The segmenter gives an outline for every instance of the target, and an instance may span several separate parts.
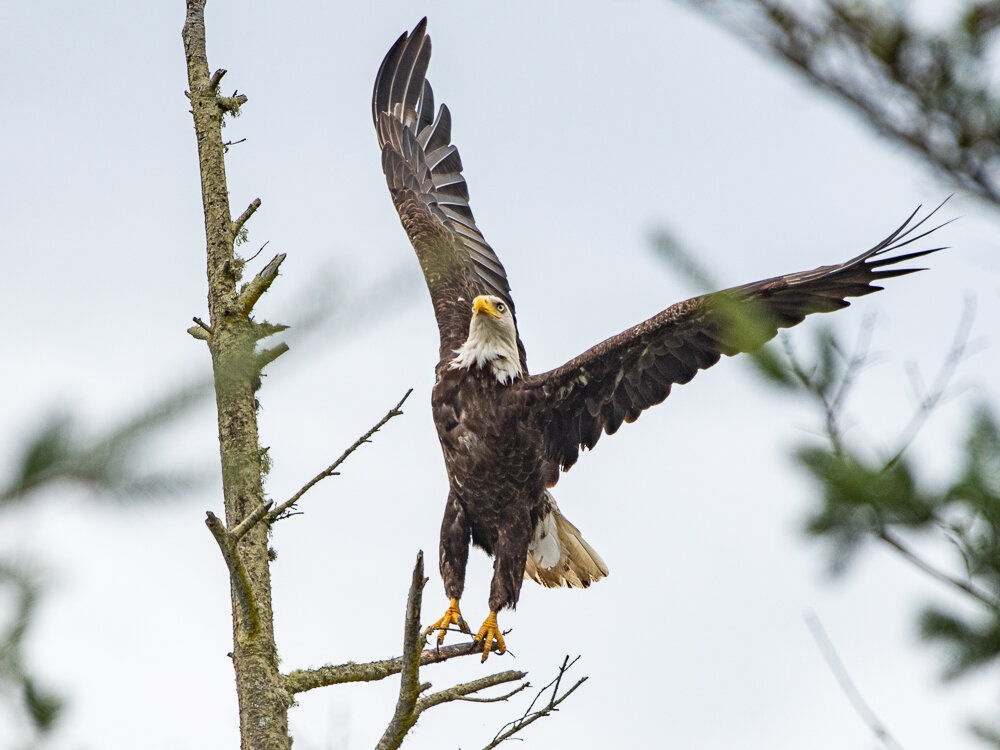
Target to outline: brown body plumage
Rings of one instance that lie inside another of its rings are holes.
[[[480,633],[488,650],[495,639],[504,650],[494,616],[502,608],[515,606],[524,575],[548,586],[586,586],[608,573],[602,560],[558,510],[548,490],[577,459],[581,448],[592,448],[603,433],[610,434],[668,396],[672,385],[684,383],[725,356],[753,349],[811,313],[832,311],[850,305],[845,299],[882,289],[872,282],[920,269],[889,267],[939,248],[888,257],[884,255],[928,234],[913,234],[925,219],[910,226],[915,214],[884,241],[845,263],[777,277],[685,301],[596,346],[561,367],[544,374],[529,376],[505,271],[474,222],[457,149],[450,143],[450,114],[443,104],[435,114],[431,89],[425,78],[431,47],[424,18],[410,34],[403,33],[387,54],[374,85],[373,114],[389,190],[419,259],[431,296],[442,342],[431,403],[451,486],[441,530],[440,569],[452,606],[438,625],[463,624],[458,613],[470,541],[495,558],[489,603],[491,614]]]
[[[502,385],[491,374],[477,367],[470,370],[451,369],[448,364],[440,364],[431,402],[450,480],[449,496],[441,536],[441,568],[448,597],[461,598],[469,540],[497,560],[488,604],[493,612],[516,603],[524,570],[528,547],[543,510],[546,482],[554,485],[557,474],[555,465],[543,457],[541,432],[533,426],[526,429],[530,399],[523,391]]]

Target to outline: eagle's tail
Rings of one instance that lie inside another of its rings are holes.
[[[546,587],[588,587],[594,582],[608,575],[608,568],[600,556],[583,538],[579,530],[561,514],[553,498],[546,492],[550,506],[549,510],[539,521],[529,548],[524,578],[533,580]]]

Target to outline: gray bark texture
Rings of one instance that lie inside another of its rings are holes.
[[[186,20],[183,29],[191,105],[197,139],[207,246],[208,305],[210,313],[208,343],[214,369],[226,526],[231,530],[264,503],[255,396],[259,368],[255,353],[256,336],[247,305],[237,290],[238,265],[233,252],[238,225],[232,221],[227,188],[221,127],[223,115],[245,103],[245,96],[218,97],[218,83],[225,71],[210,75],[207,61],[204,16],[205,0],[187,0]],[[266,524],[255,524],[236,542],[223,529],[213,528],[210,516],[209,525],[223,549],[232,575],[232,594],[234,643],[233,654],[240,713],[241,747],[245,750],[273,750],[290,748],[286,714],[292,698],[283,686],[274,639]]]

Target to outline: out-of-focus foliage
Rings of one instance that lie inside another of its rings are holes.
[[[797,449],[796,458],[811,474],[820,492],[822,506],[809,517],[805,527],[809,534],[830,539],[834,542],[835,554],[834,567],[840,570],[862,541],[878,536],[882,529],[891,527],[922,528],[933,520],[934,498],[926,496],[918,485],[907,462],[901,459],[889,467],[868,465],[853,455],[822,447],[804,446]]]
[[[861,114],[881,134],[902,145],[954,185],[1000,209],[1000,97],[996,77],[1000,1],[957,2],[937,29],[920,22],[912,4],[896,0],[818,0],[812,4],[779,0],[706,0],[689,4],[786,63]],[[820,503],[805,523],[808,533],[831,542],[834,568],[841,569],[866,539],[902,544],[895,534],[936,534],[949,540],[956,551],[956,572],[943,575],[985,608],[978,618],[928,607],[919,618],[922,636],[947,647],[949,662],[945,675],[950,678],[993,661],[1000,653],[1000,442],[996,418],[986,405],[978,408],[970,422],[963,467],[946,487],[928,488],[903,454],[928,412],[939,403],[941,391],[926,398],[901,436],[896,453],[880,462],[845,445],[839,424],[844,398],[859,367],[830,336],[818,342],[815,363],[807,367],[790,357],[785,368],[770,346],[754,359],[760,374],[787,392],[791,388],[811,398],[824,418],[828,443],[798,447],[795,456],[816,482]],[[1000,733],[978,725],[974,733],[1000,747]],[[896,551],[919,558],[906,546]]]
[[[47,418],[26,437],[9,479],[0,483],[0,514],[18,504],[43,501],[48,489],[58,486],[77,486],[89,490],[92,499],[125,502],[140,499],[177,497],[200,482],[201,474],[188,468],[170,471],[149,471],[148,445],[210,393],[207,383],[178,389],[103,434],[87,436],[78,420],[65,413]],[[36,572],[15,561],[10,550],[0,560],[0,595],[13,605],[9,612],[0,612],[0,700],[10,703],[11,714],[22,716],[37,735],[44,736],[57,724],[64,702],[57,692],[33,674],[30,664],[26,663],[24,648],[37,603],[43,591]]]
[[[33,576],[22,567],[9,563],[0,563],[0,589],[6,589],[14,603],[13,610],[5,620],[0,623],[0,685],[4,688],[1,694],[20,701],[27,719],[40,734],[48,732],[56,721],[64,703],[56,693],[39,683],[25,666],[23,656],[23,642],[30,625],[40,588]]]
[[[1000,97],[995,80],[1000,1],[950,3],[955,12],[942,28],[930,29],[919,24],[912,4],[894,0],[822,0],[812,3],[771,0],[686,0],[691,5],[796,68],[818,87],[831,93],[863,115],[878,132],[905,146],[954,185],[1000,208]]]
[[[776,347],[764,346],[752,359],[759,375],[784,393],[807,396],[824,422],[826,441],[797,446],[794,457],[815,481],[817,502],[805,521],[806,532],[831,544],[833,569],[840,571],[866,541],[886,545],[925,573],[968,596],[973,605],[960,612],[927,606],[918,618],[922,637],[946,648],[946,680],[994,663],[1000,652],[1000,435],[995,414],[985,404],[978,407],[970,421],[962,465],[944,486],[929,486],[904,454],[930,412],[939,405],[964,349],[959,335],[932,389],[921,395],[911,422],[903,427],[893,454],[881,457],[845,438],[841,428],[845,399],[864,364],[868,344],[862,343],[850,357],[832,335],[821,331],[811,363],[805,364],[786,346],[785,357]],[[954,186],[1000,209],[1000,96],[995,75],[1000,24],[1000,0],[951,3],[952,12],[938,29],[919,22],[913,4],[897,0],[818,0],[806,4],[791,0],[684,0],[689,5],[787,64],[863,116],[880,134],[903,146]],[[657,251],[707,292],[706,275],[673,238],[661,234],[654,242]],[[946,539],[956,552],[951,571],[932,567],[920,553],[933,540]],[[1000,749],[1000,730],[975,722],[969,728],[980,739]]]
[[[852,107],[880,132],[906,147],[955,186],[1000,208],[1000,97],[996,77],[1000,1],[956,2],[938,29],[920,22],[912,4],[896,0],[822,0],[807,4],[778,0],[708,0],[690,4],[797,69],[816,85]],[[807,518],[806,532],[831,543],[834,569],[841,569],[866,539],[887,543],[931,574],[972,597],[981,611],[975,615],[928,606],[919,617],[923,638],[944,646],[949,659],[944,676],[949,679],[994,662],[1000,654],[1000,434],[995,414],[983,404],[970,419],[962,466],[945,486],[930,488],[903,454],[928,413],[941,400],[942,388],[928,395],[901,436],[895,454],[879,461],[846,444],[839,427],[844,397],[859,366],[847,358],[832,336],[818,342],[815,364],[806,367],[791,356],[785,369],[772,355],[756,359],[759,371],[786,391],[791,387],[812,399],[823,416],[828,440],[824,445],[799,446],[795,458],[815,480],[820,504]],[[933,569],[909,546],[933,537],[948,539],[956,553],[954,573]],[[1000,733],[985,726],[972,727],[979,737],[1000,746]],[[952,369],[961,355],[953,353],[945,369]]]
[[[947,519],[946,531],[960,553],[969,579],[982,591],[987,592],[994,606],[1000,599],[1000,445],[1000,427],[994,414],[982,406],[974,416],[965,446],[965,467],[958,480],[937,499],[942,517]],[[946,646],[951,661],[945,673],[946,678],[955,678],[974,668],[986,665],[1000,655],[1000,614],[995,607],[984,616],[975,619],[934,607],[929,607],[921,614],[920,629],[923,637]]]
[[[977,668],[995,665],[1000,654],[1000,428],[995,414],[986,404],[977,406],[970,420],[961,463],[950,480],[932,486],[904,456],[915,429],[906,428],[894,453],[879,460],[871,460],[864,446],[852,445],[839,431],[843,406],[839,399],[831,412],[829,394],[850,380],[852,367],[842,358],[839,381],[811,375],[827,370],[828,354],[823,354],[814,368],[807,369],[792,359],[791,369],[797,374],[802,393],[813,399],[827,426],[825,443],[799,446],[794,457],[814,480],[818,502],[809,513],[805,526],[806,533],[831,544],[833,570],[840,571],[864,543],[884,544],[930,576],[967,596],[974,606],[948,610],[928,604],[918,616],[919,633],[927,641],[943,647],[946,660],[943,677],[950,680]],[[956,554],[948,568],[930,564],[924,557],[925,546],[946,540]],[[947,379],[939,380],[939,392],[924,394],[915,419],[917,424],[941,399]],[[973,733],[991,744],[1000,735],[986,724],[972,724]],[[831,341],[819,341],[821,353],[839,350]],[[959,360],[952,352],[947,363]]]
[[[50,491],[60,488],[77,488],[86,490],[91,501],[112,501],[124,504],[175,499],[202,483],[210,474],[202,466],[165,469],[157,456],[154,445],[173,425],[212,394],[211,382],[206,381],[179,387],[132,414],[118,425],[102,432],[87,430],[87,420],[63,410],[40,420],[24,437],[8,477],[0,477],[0,522],[4,520],[3,512],[24,504],[43,501]],[[22,718],[40,736],[47,734],[57,723],[65,700],[33,674],[24,654],[24,644],[30,630],[35,605],[44,592],[38,576],[13,560],[13,552],[7,551],[0,559],[0,601],[14,604],[9,612],[0,608],[0,701],[10,704],[11,713]],[[331,278],[324,277],[297,299],[314,301],[312,308],[300,306],[288,316],[298,320],[294,331],[300,336],[310,335],[336,321],[338,329],[356,334],[371,325],[390,308],[372,301],[404,298],[418,287],[408,282],[412,271],[407,263],[405,273],[393,272],[347,299]]]
[[[929,389],[917,388],[914,413],[888,451],[857,442],[843,427],[848,396],[867,363],[873,325],[868,319],[854,348],[845,347],[828,327],[819,327],[809,358],[800,357],[783,334],[784,349],[768,344],[751,355],[756,373],[785,396],[801,397],[814,407],[823,425],[823,440],[804,442],[794,448],[793,457],[814,481],[815,495],[804,524],[806,533],[830,545],[832,571],[842,572],[861,547],[872,543],[889,548],[929,576],[968,597],[973,605],[956,612],[927,605],[917,618],[922,638],[945,648],[947,662],[943,676],[948,680],[976,668],[993,664],[1000,655],[1000,425],[988,405],[978,405],[970,420],[962,458],[950,480],[932,486],[907,457],[907,450],[931,412],[943,402],[952,377],[964,357],[973,313],[969,305],[939,372]],[[701,288],[712,288],[709,276],[680,244],[662,232],[653,238],[655,250]],[[923,557],[927,545],[939,547],[942,540],[956,552],[949,570],[932,566]],[[973,724],[972,731],[985,742],[1000,734],[986,724]]]
[[[27,437],[11,478],[0,491],[0,505],[28,499],[33,493],[58,482],[77,484],[92,490],[97,498],[135,498],[177,493],[192,486],[197,478],[188,471],[152,472],[140,469],[144,464],[139,455],[148,442],[209,392],[207,384],[183,387],[161,399],[104,434],[89,436],[78,426],[80,421],[63,412],[45,420]]]

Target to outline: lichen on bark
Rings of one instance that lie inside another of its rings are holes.
[[[251,305],[242,304],[238,293],[234,242],[243,225],[235,226],[231,215],[225,169],[222,117],[247,99],[243,97],[219,97],[218,86],[224,71],[210,75],[206,50],[204,14],[205,0],[187,0],[187,13],[182,35],[186,54],[190,101],[197,140],[206,235],[209,323],[208,346],[212,359],[215,382],[226,526],[232,529],[264,502],[261,451],[258,440],[255,390],[259,377],[254,326],[249,314]],[[286,714],[292,698],[283,686],[273,632],[273,619],[266,524],[256,524],[231,546],[234,557],[232,594],[234,647],[233,656],[240,710],[242,748],[246,750],[290,748]],[[248,618],[246,606],[252,607],[253,616]]]

